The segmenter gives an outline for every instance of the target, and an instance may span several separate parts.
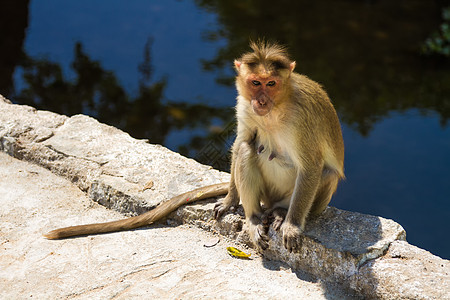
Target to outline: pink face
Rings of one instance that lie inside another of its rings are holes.
[[[280,77],[271,75],[263,76],[252,74],[247,77],[246,82],[247,87],[250,93],[251,99],[251,103],[253,110],[257,115],[262,116],[266,115],[270,112],[274,105],[275,99],[281,88],[281,81]]]

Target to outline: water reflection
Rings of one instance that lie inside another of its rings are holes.
[[[100,121],[120,128],[130,133],[137,138],[145,138],[155,143],[163,144],[169,132],[175,129],[201,127],[206,127],[210,125],[213,118],[221,120],[232,118],[232,110],[224,110],[200,104],[176,103],[163,103],[163,97],[166,86],[166,79],[152,81],[151,48],[151,39],[149,39],[144,50],[144,61],[138,66],[141,77],[139,81],[139,91],[136,97],[131,97],[119,83],[114,73],[103,69],[99,61],[91,59],[84,50],[80,42],[76,43],[74,49],[74,59],[71,65],[75,75],[73,79],[65,78],[60,65],[47,59],[37,59],[26,56],[20,61],[25,87],[14,95],[15,102],[67,115],[72,115],[82,113],[95,117]],[[193,138],[189,145],[181,145],[186,149],[203,147],[206,139],[210,139],[222,132],[213,131],[210,136]]]
[[[13,73],[21,58],[22,54],[22,49],[25,37],[25,32],[28,25],[28,12],[29,0],[18,0],[5,4],[0,4],[0,94],[5,95],[9,95],[14,91]]]
[[[426,57],[420,57],[421,46],[430,33],[439,26],[441,7],[432,1],[337,1],[333,0],[321,1],[298,1],[280,0],[275,4],[270,0],[237,2],[221,0],[197,0],[199,5],[220,15],[221,28],[206,35],[212,42],[219,38],[225,38],[229,41],[218,53],[214,59],[203,62],[206,70],[227,68],[229,62],[247,49],[248,37],[257,38],[262,36],[287,44],[293,57],[297,60],[297,69],[323,84],[333,100],[342,121],[359,131],[363,135],[368,135],[376,122],[385,117],[392,111],[405,111],[412,108],[439,112],[443,126],[450,117],[450,76],[448,61]],[[217,78],[220,83],[231,84],[233,79],[223,74]]]

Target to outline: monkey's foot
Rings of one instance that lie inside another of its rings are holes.
[[[238,204],[238,201],[236,204],[227,196],[226,198],[219,202],[215,204],[214,211],[214,218],[217,220],[221,218],[227,211],[232,210],[230,211],[235,211]]]
[[[302,235],[303,231],[301,227],[285,221],[281,226],[281,230],[282,234],[284,247],[290,252],[298,252],[300,249],[302,245],[302,241],[303,239]]]
[[[266,211],[262,217],[262,221],[264,225],[268,228],[270,224],[271,224],[274,230],[277,231],[279,230],[282,224],[283,223],[287,213],[287,208],[277,207],[276,208],[270,209]]]
[[[274,230],[278,231],[283,223],[285,219],[287,213],[287,209],[283,208],[275,208],[272,212],[272,217],[273,219],[272,226]]]
[[[251,218],[247,219],[247,223],[248,231],[251,240],[258,249],[264,250],[268,248],[269,237],[267,236],[267,232],[265,227],[261,221],[257,216],[252,216]]]

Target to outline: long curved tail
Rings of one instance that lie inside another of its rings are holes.
[[[166,202],[162,203],[152,210],[141,215],[111,222],[82,225],[67,227],[53,230],[43,235],[46,239],[59,239],[76,236],[113,232],[133,229],[151,224],[163,218],[184,204],[188,204],[196,201],[214,197],[226,194],[228,191],[229,183],[222,183],[203,187],[182,194],[172,198]]]

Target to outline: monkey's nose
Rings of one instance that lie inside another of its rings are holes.
[[[259,98],[257,99],[256,99],[258,104],[262,106],[266,105],[266,100],[264,99]]]

